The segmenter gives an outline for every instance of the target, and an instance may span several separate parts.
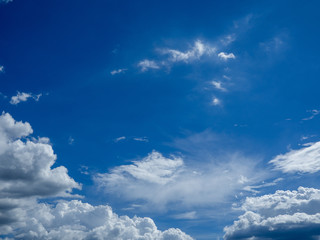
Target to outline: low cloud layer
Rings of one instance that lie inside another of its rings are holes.
[[[307,147],[296,150],[292,150],[287,153],[278,155],[273,159],[269,162],[275,166],[275,168],[285,173],[293,173],[297,172],[304,173],[314,173],[320,171],[320,142],[316,142]]]
[[[33,208],[26,209],[19,222],[14,223],[15,233],[15,239],[54,239],[58,240],[63,239],[67,240],[72,239],[79,239],[116,240],[134,239],[145,240],[192,240],[192,238],[178,229],[171,228],[165,231],[158,230],[152,219],[136,217],[130,218],[126,216],[119,216],[113,212],[111,208],[105,205],[95,206],[76,200],[70,201],[61,201],[55,206],[43,203],[33,206]]]
[[[53,151],[48,138],[40,138],[36,139],[30,137],[33,131],[29,123],[16,122],[9,113],[3,113],[0,117],[0,239],[49,239],[53,240],[86,239],[121,240],[125,239],[140,240],[191,240],[192,238],[178,229],[171,228],[165,231],[158,230],[152,219],[135,217],[119,216],[113,212],[111,208],[105,205],[95,206],[76,200],[67,201],[62,199],[54,204],[45,203],[46,199],[54,197],[73,198],[78,196],[72,194],[72,189],[81,189],[81,185],[76,182],[69,176],[66,168],[62,166],[53,168],[57,158]]]
[[[194,168],[186,165],[182,158],[174,156],[167,158],[158,152],[154,151],[146,157],[140,160],[135,161],[131,164],[118,166],[105,173],[97,174],[94,179],[97,185],[108,194],[115,194],[122,199],[134,201],[142,200],[146,202],[144,208],[157,209],[161,209],[172,206],[188,207],[195,206],[199,207],[224,202],[228,197],[232,197],[238,191],[242,190],[244,187],[257,180],[259,173],[255,172],[254,165],[252,165],[246,160],[240,158],[232,159],[228,162],[221,164],[204,164],[199,168]]]
[[[277,239],[281,240],[298,239],[318,239],[320,236],[320,189],[299,187],[297,191],[289,191],[277,190],[274,194],[264,195],[260,197],[251,197],[246,199],[241,208],[245,213],[236,221],[231,226],[225,227],[225,239],[229,240],[234,239]]]

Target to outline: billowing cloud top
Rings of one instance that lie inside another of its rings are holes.
[[[272,194],[266,195],[259,197],[251,197],[246,199],[241,208],[245,213],[239,217],[239,220],[235,221],[233,225],[225,228],[225,239],[278,239],[284,240],[295,239],[318,239],[320,236],[320,215],[319,211],[320,207],[320,189],[299,187],[297,191],[285,191],[279,190]]]
[[[81,185],[74,181],[67,173],[67,169],[63,166],[52,168],[57,158],[47,138],[31,139],[27,138],[33,131],[29,123],[16,122],[9,113],[3,113],[0,117],[0,238],[8,236],[18,239],[66,239],[86,239],[121,240],[125,239],[156,240],[192,240],[192,238],[178,229],[171,228],[165,231],[158,230],[152,219],[135,217],[131,218],[124,216],[120,217],[112,211],[110,207],[105,205],[95,206],[76,200],[69,201],[61,200],[56,204],[38,203],[39,198],[43,201],[50,197],[78,197],[70,193],[74,189],[81,189]],[[160,181],[167,172],[159,170],[158,178],[153,181]]]

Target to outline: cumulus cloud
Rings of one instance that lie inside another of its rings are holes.
[[[315,142],[306,147],[296,150],[292,150],[284,154],[281,154],[277,156],[269,162],[275,166],[275,169],[280,170],[285,173],[292,173],[296,172],[305,173],[314,173],[320,171],[320,142]]]
[[[146,59],[142,61],[141,60],[138,64],[138,67],[140,67],[142,72],[144,72],[150,69],[159,69],[160,67],[155,61]]]
[[[17,239],[48,239],[55,240],[83,239],[120,240],[124,239],[141,240],[191,240],[192,238],[178,229],[171,228],[165,231],[158,230],[152,219],[135,217],[119,216],[113,212],[111,208],[105,205],[93,206],[78,200],[60,200],[53,204],[45,203],[45,199],[53,197],[78,197],[70,192],[74,189],[81,189],[81,185],[77,183],[69,176],[65,167],[61,166],[53,168],[56,158],[48,138],[33,138],[29,136],[33,131],[29,123],[15,121],[9,113],[3,113],[0,117],[0,238],[8,236]]]
[[[116,240],[130,239],[135,240],[192,240],[192,238],[178,229],[172,228],[165,231],[158,230],[152,219],[136,217],[130,218],[126,216],[119,216],[112,211],[111,207],[105,205],[95,206],[76,200],[70,201],[61,201],[55,205],[56,206],[43,203],[39,203],[31,208],[26,209],[22,217],[24,221],[19,221],[12,225],[15,239],[63,239],[67,240],[72,239],[85,239]]]
[[[125,73],[123,72],[127,71],[127,69],[117,69],[110,72],[111,75],[115,75],[121,73]]]
[[[16,96],[12,96],[10,102],[10,104],[17,105],[18,103],[27,101],[29,98],[33,98],[35,101],[39,101],[39,99],[42,95],[43,94],[39,94],[35,95],[30,93],[20,92],[18,91]]]
[[[229,54],[224,52],[220,52],[218,55],[218,57],[219,57],[224,60],[233,59],[235,59],[236,58],[234,54],[233,53],[229,53]]]
[[[28,204],[34,197],[45,197],[60,196],[65,197],[70,196],[73,188],[79,189],[82,187],[68,176],[66,167],[61,166],[53,168],[52,167],[56,160],[56,157],[51,146],[46,138],[32,139],[25,138],[30,135],[33,131],[29,123],[18,122],[13,119],[11,115],[7,113],[3,113],[0,117],[0,205],[4,206],[7,211],[2,211],[0,206],[0,212],[1,224],[15,220],[16,213],[19,206]]]
[[[233,195],[236,191],[241,190],[245,185],[255,181],[258,173],[254,173],[253,166],[248,163],[244,164],[242,158],[233,159],[220,165],[212,163],[204,164],[199,168],[195,168],[187,165],[181,157],[172,156],[168,158],[158,152],[154,151],[147,156],[128,165],[122,165],[111,169],[106,173],[97,174],[94,178],[95,183],[108,194],[116,194],[122,199],[137,201],[143,200],[145,203],[142,208],[151,209],[163,209],[167,207],[176,206],[180,207],[201,206],[222,202],[227,198]],[[247,182],[241,182],[242,177],[247,175]]]
[[[320,189],[299,187],[297,191],[287,191],[279,190],[272,194],[264,195],[260,197],[248,197],[240,208],[246,213],[240,216],[238,220],[234,221],[233,225],[225,227],[225,234],[224,238],[228,240],[235,239],[277,239],[281,240],[298,239],[318,239],[320,236]]]

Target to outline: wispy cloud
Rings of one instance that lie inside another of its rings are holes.
[[[127,138],[124,136],[120,136],[122,137],[115,138],[114,141],[115,142],[119,142],[124,140]]]
[[[115,75],[118,74],[123,73],[128,70],[124,68],[122,69],[116,69],[110,72],[111,75]]]
[[[14,0],[0,0],[0,3],[6,4],[12,2]]]
[[[235,59],[236,58],[234,54],[233,53],[229,53],[221,52],[218,54],[218,57],[222,58],[220,59],[227,61],[225,60],[231,59]]]
[[[34,99],[35,101],[39,101],[39,99],[42,95],[41,93],[36,95],[30,93],[20,92],[18,90],[17,95],[11,97],[10,104],[16,105],[20,103],[21,102],[25,102],[30,98]]]
[[[136,141],[145,142],[149,142],[149,139],[146,137],[134,137],[133,140]]]
[[[142,61],[141,60],[138,64],[138,67],[140,67],[142,72],[144,72],[150,69],[159,69],[160,67],[155,61],[146,59]]]
[[[4,71],[4,66],[0,65],[0,73],[3,73]]]
[[[223,87],[222,86],[222,82],[218,81],[212,81],[211,84],[217,89],[223,91],[227,91],[227,89]]]
[[[154,151],[145,158],[135,161],[131,164],[118,166],[105,173],[97,174],[94,178],[95,183],[108,194],[112,194],[116,193],[121,199],[135,201],[143,200],[146,204],[142,205],[146,210],[153,211],[160,209],[170,208],[178,203],[180,207],[187,207],[194,206],[199,207],[224,201],[227,198],[234,195],[238,191],[242,190],[244,186],[254,182],[259,173],[254,170],[254,166],[243,162],[244,159],[230,160],[222,164],[203,164],[197,168],[186,165],[183,159],[177,156],[165,157],[159,152]],[[245,175],[247,181],[240,181]]]
[[[317,143],[312,143],[308,146],[297,150],[292,150],[285,154],[281,154],[277,156],[269,162],[275,166],[275,169],[280,170],[285,173],[293,173],[297,172],[306,173],[314,173],[320,171],[320,142],[315,142]]]
[[[304,121],[312,120],[315,116],[317,116],[319,113],[320,115],[320,110],[319,110],[313,109],[315,110],[310,110],[306,111],[311,113],[311,116],[306,118],[301,119]]]
[[[213,54],[216,50],[216,49],[205,44],[202,41],[199,40],[195,41],[194,45],[191,49],[184,52],[178,50],[172,49],[163,49],[159,51],[163,54],[169,55],[169,58],[166,60],[172,62],[177,62],[182,61],[187,63],[192,61],[197,60],[204,55],[209,55]]]

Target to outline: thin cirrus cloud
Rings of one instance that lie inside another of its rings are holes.
[[[25,102],[29,99],[31,99],[29,98],[36,100],[34,101],[39,101],[39,100],[42,95],[41,93],[36,95],[30,93],[20,92],[18,90],[17,95],[11,97],[10,104],[15,105],[19,104],[21,102]]]
[[[212,81],[211,84],[217,89],[221,91],[225,91],[224,92],[228,90],[226,88],[222,86],[222,82],[218,81]]]
[[[279,190],[272,194],[265,195],[258,197],[247,197],[240,209],[245,212],[230,226],[224,228],[225,233],[224,240],[230,240],[235,239],[239,240],[250,239],[277,239],[281,240],[302,239],[319,239],[320,235],[320,214],[319,210],[320,206],[320,189],[299,187],[298,190],[288,191]]]
[[[320,142],[312,143],[305,147],[297,150],[292,150],[284,154],[281,154],[272,159],[269,163],[273,164],[276,170],[279,170],[285,173],[294,173],[298,172],[303,173],[314,173],[320,171]]]
[[[95,175],[94,180],[96,185],[107,194],[117,194],[122,200],[139,201],[144,201],[143,210],[149,211],[169,209],[173,206],[187,207],[199,207],[211,204],[224,202],[229,197],[234,196],[235,192],[242,190],[244,186],[257,180],[260,173],[254,170],[255,166],[249,164],[250,161],[239,158],[231,160],[222,164],[216,164],[212,163],[205,164],[199,169],[188,166],[181,157],[172,156],[169,158],[165,157],[159,152],[153,151],[147,156],[128,165],[122,165],[111,169],[106,173],[102,173]],[[246,181],[242,181],[245,175]]]
[[[52,197],[69,198],[79,198],[79,195],[72,194],[73,189],[81,190],[81,185],[73,180],[68,174],[68,170],[64,166],[53,167],[57,158],[53,151],[48,138],[40,138],[36,139],[30,136],[33,132],[31,124],[15,121],[9,113],[3,113],[0,117],[0,238],[9,236],[15,239],[84,239],[156,239],[169,240],[173,239],[182,240],[193,240],[190,236],[177,229],[171,228],[164,231],[158,230],[152,219],[136,217],[119,216],[112,211],[111,207],[104,205],[96,206],[77,200],[58,200],[54,203],[47,204],[44,200]]]
[[[110,72],[111,75],[115,75],[118,74],[123,73],[128,70],[124,68],[122,69],[116,69]]]
[[[216,48],[204,43],[200,40],[196,40],[193,45],[192,47],[185,51],[181,51],[176,49],[158,49],[158,53],[159,52],[161,56],[165,56],[165,58],[160,61],[150,60],[146,59],[138,63],[138,67],[140,67],[142,72],[144,72],[148,70],[149,69],[159,69],[162,67],[169,67],[173,64],[179,62],[190,63],[201,59],[201,57],[206,56],[210,56],[216,52]]]
[[[306,111],[311,113],[311,116],[301,119],[304,121],[312,120],[313,118],[319,114],[320,114],[320,110],[314,109],[312,110],[310,110]]]
[[[146,59],[144,60],[143,60],[138,63],[138,67],[140,67],[142,72],[144,72],[150,69],[159,69],[160,67],[155,61]]]

